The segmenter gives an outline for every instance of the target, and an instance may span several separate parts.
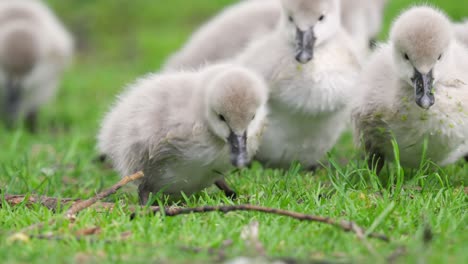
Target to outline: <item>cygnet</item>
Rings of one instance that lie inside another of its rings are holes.
[[[149,195],[160,193],[168,195],[173,199],[180,199],[183,193],[190,195],[214,184],[223,189],[228,196],[235,196],[234,191],[229,188],[222,175],[234,167],[245,167],[255,154],[259,145],[266,116],[266,106],[268,90],[264,81],[260,76],[242,67],[229,64],[208,66],[198,71],[176,72],[149,75],[131,86],[119,97],[118,101],[104,119],[98,138],[98,147],[100,152],[108,156],[122,176],[142,170],[146,176],[139,184],[139,193],[141,204],[147,204]]]
[[[357,140],[363,144],[369,155],[369,166],[379,172],[384,164],[384,160],[393,160],[395,155],[391,140],[395,139],[399,150],[399,161],[403,166],[418,168],[425,157],[439,165],[449,164],[466,154],[466,143],[468,136],[468,52],[458,44],[455,38],[452,24],[448,17],[440,11],[426,6],[416,6],[404,12],[393,24],[389,42],[379,48],[364,68],[361,78],[357,85],[365,90],[365,95],[353,111]]]
[[[256,158],[268,167],[279,168],[289,168],[294,161],[298,161],[306,168],[312,169],[319,164],[320,159],[332,148],[350,121],[350,110],[349,103],[358,91],[353,89],[360,65],[349,37],[342,27],[340,19],[340,0],[283,0],[281,21],[275,31],[255,41],[236,58],[237,62],[261,74],[268,82],[270,90],[268,125]]]
[[[63,72],[70,62],[73,51],[73,39],[49,8],[47,8],[41,1],[31,0],[14,1],[0,1],[0,98],[1,110],[0,114],[9,126],[16,124],[19,119],[25,118],[27,127],[34,132],[36,126],[37,112],[40,107],[54,96]]]
[[[218,62],[233,57],[240,51],[246,47],[247,43],[258,37],[266,34],[272,31],[276,25],[279,18],[279,14],[280,6],[277,0],[261,0],[252,1],[243,1],[227,8],[205,24],[193,34],[185,45],[177,52],[169,58],[164,67],[165,70],[191,69],[197,68],[205,64]]]

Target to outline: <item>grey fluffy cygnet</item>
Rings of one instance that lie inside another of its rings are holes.
[[[195,32],[181,49],[169,58],[164,67],[165,70],[191,69],[199,67],[206,64],[218,62],[233,57],[247,45],[251,41],[256,38],[272,31],[276,25],[279,17],[280,6],[278,1],[243,1],[227,8],[206,23]]]
[[[362,77],[357,85],[365,89],[366,93],[353,112],[357,138],[364,146],[369,155],[370,166],[380,172],[385,160],[391,160],[395,157],[392,139],[396,139],[399,149],[399,158],[402,165],[409,167],[419,167],[424,157],[440,165],[450,164],[464,155],[467,149],[466,144],[468,137],[468,53],[455,39],[452,23],[445,14],[431,7],[419,6],[407,10],[393,23],[389,42],[378,49],[362,72]]]
[[[229,7],[204,24],[200,29],[196,30],[181,50],[177,52],[169,58],[164,67],[165,70],[195,68],[205,64],[228,60],[244,50],[249,43],[274,31],[281,17],[282,9],[281,0],[251,0],[247,1],[241,1]],[[386,0],[343,0],[340,15],[343,27],[349,34],[357,52],[364,58],[370,53],[369,42],[374,39],[380,31],[382,24]],[[309,3],[319,2],[314,0]]]
[[[262,78],[245,68],[228,64],[211,66],[195,72],[178,72],[150,75],[138,81],[119,97],[118,101],[104,119],[98,138],[98,147],[101,152],[109,157],[122,176],[131,174],[142,169],[146,177],[139,183],[139,194],[141,203],[146,204],[150,193],[155,194],[159,192],[168,195],[173,199],[180,199],[182,192],[189,195],[199,191],[215,183],[219,187],[229,196],[236,195],[225,183],[222,174],[235,167],[242,167],[248,164],[258,148],[266,116],[267,88]]]
[[[38,108],[54,96],[63,72],[70,62],[73,51],[73,41],[70,35],[51,11],[41,1],[33,0],[16,1],[6,0],[0,2],[0,114],[9,126],[16,124],[20,119],[25,118],[27,127],[31,130],[36,130],[36,117]]]
[[[353,89],[360,67],[359,61],[356,57],[350,38],[341,26],[340,19],[340,1],[319,0],[315,1],[301,0],[283,0],[282,5],[282,18],[275,31],[253,42],[236,58],[237,62],[259,73],[267,80],[270,90],[269,115],[264,137],[256,158],[268,167],[279,168],[289,168],[294,161],[300,162],[304,168],[313,169],[323,157],[334,145],[350,121],[350,102],[360,89]]]

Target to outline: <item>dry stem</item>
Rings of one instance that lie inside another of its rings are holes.
[[[226,213],[234,211],[252,211],[284,216],[302,221],[317,222],[335,226],[347,232],[353,232],[357,237],[365,242],[365,230],[352,221],[343,220],[339,221],[331,218],[306,214],[284,210],[253,205],[224,205],[222,206],[204,206],[192,208],[172,207],[166,207],[162,208],[158,206],[152,206],[148,208],[154,213],[162,212],[167,216],[174,216],[186,214],[196,213],[219,212]],[[18,195],[5,195],[6,202],[15,205],[25,202],[29,204],[35,203],[39,203],[50,209],[56,209],[59,204],[68,204],[73,203],[70,209],[66,211],[64,215],[66,219],[71,220],[75,218],[77,213],[95,204],[98,207],[107,210],[111,210],[115,207],[114,203],[96,203],[100,200],[113,194],[119,189],[130,182],[137,180],[143,177],[143,173],[139,172],[133,175],[125,177],[112,187],[98,194],[94,197],[87,200],[75,200],[65,198],[61,199],[41,196],[37,197],[32,196],[30,197]],[[372,233],[368,236],[374,238],[388,242],[389,238],[382,234]],[[25,228],[22,232],[28,231],[43,227],[45,223],[38,223]],[[146,207],[133,205],[129,207],[130,211],[134,212],[138,209],[144,211]],[[49,220],[49,225],[54,223],[55,219]],[[371,253],[374,249],[370,247]],[[24,201],[27,197],[28,201]]]
[[[252,205],[230,205],[226,206],[205,206],[192,208],[170,207],[163,208],[163,213],[167,216],[174,216],[186,214],[196,213],[219,212],[226,213],[234,211],[252,211],[285,216],[302,221],[317,222],[335,226],[347,232],[352,232],[358,235],[365,234],[365,230],[352,221],[341,220],[341,221],[326,217],[304,214],[285,210]],[[388,242],[389,238],[382,234],[372,233],[368,236],[374,238]],[[150,209],[155,213],[160,212],[162,208],[154,206]]]
[[[145,175],[141,171],[129,176],[127,176],[121,179],[119,182],[108,189],[103,191],[95,196],[89,199],[75,203],[71,207],[65,214],[65,218],[72,219],[76,217],[76,214],[85,209],[90,207],[98,201],[103,199],[117,192],[121,188],[131,182],[140,179]]]

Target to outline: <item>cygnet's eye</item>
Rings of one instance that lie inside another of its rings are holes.
[[[256,116],[255,113],[252,118],[252,120],[254,120]]]
[[[325,15],[321,15],[318,20],[319,21],[323,21],[325,19]]]
[[[224,116],[225,115],[219,114],[218,116],[219,120],[223,121],[221,122],[226,122],[226,120]]]
[[[288,18],[289,22],[294,23],[294,18],[290,15]]]
[[[441,53],[438,58],[438,60],[442,60],[441,59],[443,55]]]
[[[408,61],[410,60],[410,59],[407,53],[404,54],[404,59]]]

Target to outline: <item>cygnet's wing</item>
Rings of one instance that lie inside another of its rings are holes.
[[[185,124],[188,119],[192,119],[190,106],[193,93],[196,89],[189,89],[193,82],[183,73],[162,77],[154,75],[139,81],[120,96],[119,100],[104,120],[101,131],[98,138],[100,151],[110,156],[118,170],[123,174],[133,173],[144,168],[149,162],[153,163],[170,158],[172,155],[176,155],[173,138],[190,140],[189,136],[183,134],[187,129]]]
[[[355,131],[355,139],[358,144],[362,139],[368,149],[373,143],[384,142],[378,139],[388,138],[387,126],[385,123],[385,116],[392,113],[391,107],[394,103],[397,83],[394,68],[391,61],[391,48],[387,45],[379,48],[372,56],[368,62],[364,67],[358,82],[357,83],[358,88],[363,90],[363,95],[354,102],[352,114]]]
[[[267,1],[243,1],[226,9],[205,24],[195,32],[182,49],[169,58],[164,67],[167,70],[197,68],[207,63],[213,63],[228,59],[232,57],[243,49],[248,42],[273,30],[280,16],[280,6],[277,0]]]

